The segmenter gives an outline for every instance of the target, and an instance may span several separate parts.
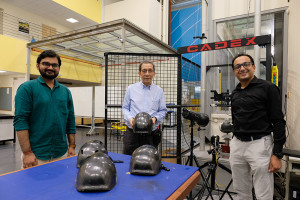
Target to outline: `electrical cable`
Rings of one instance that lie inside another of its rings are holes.
[[[217,179],[218,165],[218,158],[217,154],[218,156],[217,151],[217,138],[215,138],[215,142],[214,149],[215,153],[216,157],[215,155],[216,161],[216,171],[215,182],[218,187],[226,188],[225,187],[225,186],[218,184],[216,179]]]
[[[246,39],[248,36],[248,28],[249,22],[250,8],[251,0],[249,0],[249,4],[248,11],[247,16],[248,14],[247,19],[246,32]]]
[[[181,118],[181,128],[183,135],[183,137],[189,149],[191,149],[191,147],[190,147],[188,142],[187,141],[187,140],[185,136],[183,124],[183,120]]]

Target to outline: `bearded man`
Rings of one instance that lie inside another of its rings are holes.
[[[27,168],[55,160],[65,156],[71,156],[75,155],[75,134],[76,132],[74,110],[72,96],[70,90],[55,79],[59,73],[61,65],[61,59],[53,50],[45,50],[38,56],[36,66],[41,75],[39,78],[25,82],[18,88],[15,98],[15,110],[14,125],[18,138],[22,152],[21,158],[22,160],[22,164],[21,168]]]

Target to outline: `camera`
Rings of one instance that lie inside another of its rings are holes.
[[[189,110],[185,108],[183,108],[182,116],[186,119],[195,121],[199,126],[204,127],[209,123],[209,118],[207,114],[201,113],[197,113]]]

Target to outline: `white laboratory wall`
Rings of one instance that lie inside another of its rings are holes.
[[[299,13],[300,5],[300,1],[290,1],[289,16],[288,42],[288,56],[287,61],[288,59],[287,88],[287,124],[289,129],[289,133],[288,144],[291,148],[299,150],[300,148],[300,114],[299,116],[300,110],[299,100],[300,98],[300,85],[299,54],[300,39],[299,34],[300,30],[300,26],[298,25],[300,17],[300,11]]]
[[[74,106],[74,111],[76,116],[89,117],[93,116],[92,115],[92,87],[71,87],[69,88],[72,94]],[[96,86],[95,89],[95,117],[104,118],[105,116],[105,87],[103,86]]]
[[[299,9],[300,9],[300,0],[261,0],[261,11],[270,11],[275,10],[281,8],[287,8],[286,11],[288,18],[285,25],[289,26],[288,27],[288,39],[287,66],[283,66],[287,71],[287,124],[289,132],[288,135],[288,139],[286,145],[290,148],[300,150],[300,114],[300,105],[298,104],[300,97],[300,84],[299,55],[300,37],[299,39],[300,26],[296,25],[299,23],[300,15]],[[236,17],[240,15],[247,15],[250,1],[250,12],[252,15],[254,12],[254,4],[255,0],[249,1],[250,0],[213,0],[212,3],[212,20],[218,20],[223,19],[231,17]]]
[[[104,22],[107,22],[115,20],[124,18],[128,20],[143,29],[159,39],[161,38],[161,5],[158,1],[154,0],[125,0],[121,1],[107,5],[105,7]]]
[[[255,0],[249,1],[251,0],[213,0],[212,2],[211,0],[212,6],[212,20],[220,19],[224,18],[233,17],[240,15],[244,15],[248,13],[248,9],[250,13],[254,13],[254,6]],[[291,3],[288,3],[288,0],[261,0],[261,11],[265,11],[285,7],[291,5]],[[250,9],[249,10],[249,5],[250,5]]]

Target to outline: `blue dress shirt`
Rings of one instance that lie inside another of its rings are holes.
[[[126,92],[123,105],[122,110],[124,117],[125,123],[128,127],[132,128],[129,123],[130,118],[134,118],[138,113],[142,112],[146,112],[152,117],[156,117],[157,119],[156,123],[153,128],[153,130],[156,130],[159,124],[164,118],[167,111],[164,94],[162,88],[152,83],[150,86],[146,87],[142,82],[138,82],[129,86]]]

